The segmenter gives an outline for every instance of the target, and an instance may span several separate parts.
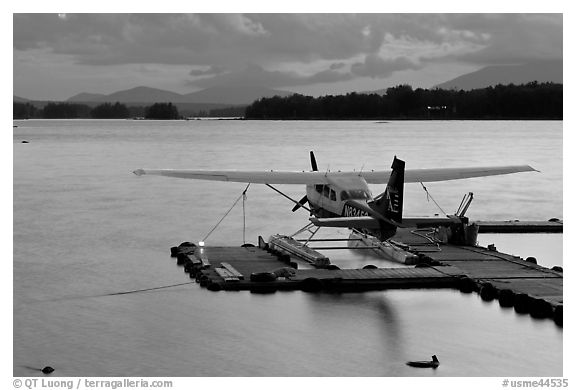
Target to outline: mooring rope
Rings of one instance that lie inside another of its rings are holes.
[[[189,284],[196,283],[195,281],[189,281],[191,282],[187,282],[176,284],[164,286],[148,288],[144,289],[133,290],[121,292],[111,293],[94,296],[94,297],[113,296],[118,295],[122,295],[136,293],[163,289],[180,286]]]
[[[73,296],[69,297],[53,298],[36,300],[29,302],[33,304],[37,303],[54,302],[63,301],[84,299],[105,297],[108,296],[113,296],[124,295],[143,292],[152,291],[171,288],[191,284],[195,284],[197,281],[191,281],[182,283],[167,285],[149,288],[132,290],[119,292],[101,294],[93,295]]]
[[[442,213],[446,216],[447,216],[447,214],[434,199],[422,182],[420,182],[420,183],[426,193],[428,202],[431,199]]]
[[[250,185],[250,183],[249,183],[241,194],[235,201],[232,205],[228,210],[218,222],[208,233],[204,238],[202,241],[204,242],[210,235],[220,224],[226,217],[236,205],[240,200],[246,196],[246,193]]]
[[[242,205],[243,217],[243,244],[246,244],[245,234],[246,230],[246,217],[245,206],[247,198],[246,191],[249,188],[247,187],[245,191],[242,193],[243,201]]]

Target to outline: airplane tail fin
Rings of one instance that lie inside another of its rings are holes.
[[[403,203],[404,178],[405,162],[395,157],[392,164],[392,170],[385,192],[377,196],[373,201],[369,203],[370,207],[385,217],[397,223],[402,223]]]

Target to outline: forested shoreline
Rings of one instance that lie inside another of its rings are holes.
[[[385,94],[369,94],[351,93],[344,95],[328,95],[315,98],[298,94],[286,97],[261,98],[246,108],[245,119],[335,119],[339,120],[352,119],[504,119],[563,119],[563,84],[533,82],[521,85],[498,85],[494,87],[464,91],[437,89],[413,89],[408,85],[401,85],[387,89]]]
[[[383,93],[350,93],[343,95],[328,95],[317,97],[296,94],[285,97],[262,98],[245,107],[235,107],[216,109],[202,112],[197,116],[224,117],[239,117],[256,120],[264,119],[285,120],[336,120],[405,119],[417,120],[436,119],[481,120],[500,119],[544,119],[561,120],[563,116],[563,84],[533,82],[521,85],[501,85],[475,90],[415,89],[408,85],[401,85],[389,88]],[[50,102],[40,108],[29,102],[13,102],[13,119],[65,119],[84,118],[107,119],[137,118],[156,119],[183,119],[174,103],[155,103],[148,106],[128,106],[122,103],[104,103],[94,107],[84,104],[61,102]]]
[[[13,119],[85,119],[89,118],[98,119],[121,119],[134,118],[157,119],[182,119],[176,106],[171,103],[155,103],[149,106],[130,106],[117,102],[113,104],[107,102],[92,108],[88,105],[84,104],[61,102],[51,102],[47,104],[42,108],[38,108],[33,104],[26,102],[27,103],[13,102]]]

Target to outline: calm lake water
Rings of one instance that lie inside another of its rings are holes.
[[[448,122],[404,121],[381,123],[370,121],[315,122],[249,121],[176,121],[172,122],[80,120],[56,121],[14,121],[13,238],[14,324],[14,376],[39,375],[31,367],[53,366],[61,376],[563,376],[563,331],[550,320],[537,320],[500,307],[497,302],[485,303],[477,295],[448,290],[405,290],[335,295],[292,292],[261,295],[244,292],[210,292],[195,284],[125,295],[106,294],[185,283],[191,280],[169,255],[169,248],[184,241],[200,241],[244,190],[244,184],[196,181],[132,175],[135,168],[176,168],[266,170],[310,170],[308,152],[314,149],[320,170],[388,169],[395,154],[410,168],[529,164],[541,172],[428,184],[427,189],[447,213],[455,212],[464,193],[472,191],[475,197],[467,215],[473,219],[537,219],[562,218],[562,121],[454,121]],[[291,213],[292,204],[265,186],[252,185],[246,203],[246,237],[251,243],[275,233],[293,233],[307,222],[307,212]],[[534,256],[545,266],[562,265],[562,235],[481,235],[481,244],[495,243],[499,249],[525,257]],[[242,245],[242,208],[237,206],[207,241],[208,245]],[[405,216],[432,215],[439,212],[418,184],[408,184],[405,191]],[[392,264],[347,250],[330,252],[331,261],[343,267]],[[413,369],[405,365],[406,360],[426,360],[435,353],[443,364],[435,371]],[[304,186],[279,186],[297,200],[304,194]],[[346,230],[338,229],[324,234],[347,236]],[[373,186],[377,195],[385,186]]]

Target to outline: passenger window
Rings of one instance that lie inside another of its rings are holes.
[[[323,189],[323,185],[319,184],[321,185],[315,185],[315,188],[318,193],[322,194]]]
[[[334,190],[330,190],[330,200],[335,201],[336,201],[336,194]]]
[[[343,201],[348,199],[349,197],[346,191],[342,191],[340,195],[341,200]]]

